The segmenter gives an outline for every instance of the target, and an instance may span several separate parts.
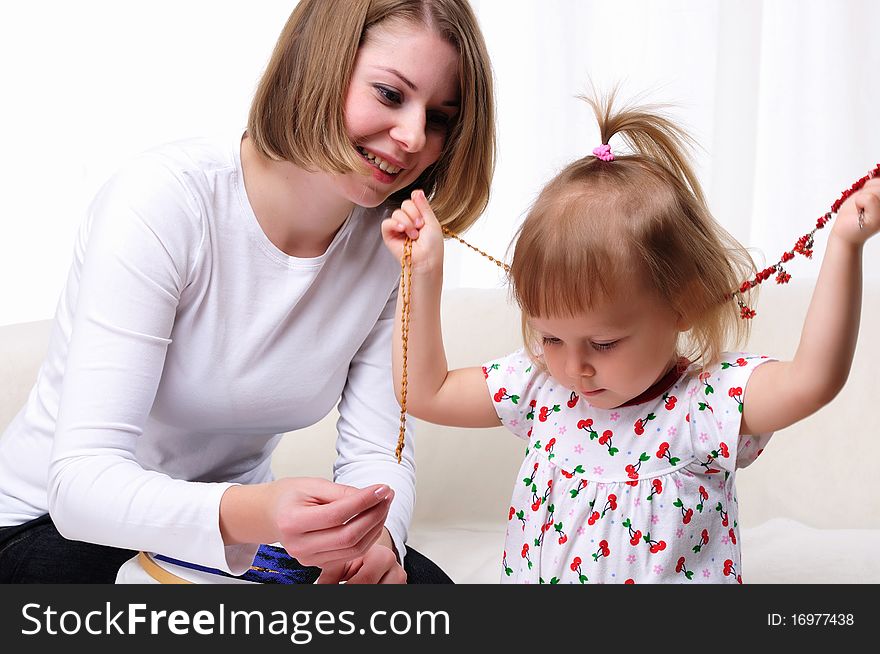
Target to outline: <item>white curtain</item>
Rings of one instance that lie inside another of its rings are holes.
[[[599,138],[588,107],[575,96],[620,82],[623,96],[676,104],[674,113],[703,146],[697,168],[717,218],[762,261],[773,262],[826,211],[842,190],[880,161],[880,84],[880,3],[870,0],[472,0],[493,58],[498,100],[499,159],[491,203],[484,217],[464,236],[496,257],[504,257],[515,230],[543,184],[567,162],[590,152]],[[108,0],[39,0],[4,4],[0,14],[0,123],[5,137],[0,166],[0,324],[51,317],[69,265],[74,235],[88,201],[103,181],[127,157],[154,144],[190,135],[215,134],[243,125],[253,88],[295,0],[154,0],[148,4]],[[496,266],[452,241],[447,248],[447,285],[488,287],[503,283]],[[868,244],[867,276],[880,277],[880,240]],[[814,277],[820,265],[799,259],[789,267],[794,276]],[[816,256],[821,255],[827,234],[820,232]]]
[[[517,226],[544,183],[567,162],[590,152],[600,139],[590,110],[576,95],[620,83],[623,97],[676,105],[672,112],[703,147],[697,158],[697,170],[716,218],[752,251],[758,263],[773,263],[830,208],[841,192],[880,161],[880,86],[877,75],[880,64],[880,4],[871,0],[626,0],[617,2],[578,0],[476,0],[474,4],[486,35],[495,71],[498,100],[499,160],[489,209],[466,237],[491,254],[504,255]],[[447,284],[467,286],[494,286],[503,282],[495,266],[453,242],[447,248]],[[815,278],[829,227],[817,235],[816,260],[809,262],[800,257],[788,267],[793,276]],[[878,257],[866,256],[866,277],[880,277]],[[871,242],[867,251],[879,252],[880,244]]]

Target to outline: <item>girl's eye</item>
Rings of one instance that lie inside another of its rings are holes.
[[[560,339],[555,337],[545,336],[541,338],[544,345],[556,345],[561,343]]]
[[[591,345],[595,350],[600,351],[605,351],[613,349],[617,345],[618,341],[612,341],[614,342],[602,343],[591,343]]]
[[[375,87],[382,101],[387,104],[400,104],[402,101],[402,95],[394,89],[380,85],[376,85]]]

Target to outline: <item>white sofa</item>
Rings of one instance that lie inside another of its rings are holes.
[[[878,418],[880,371],[880,283],[865,288],[861,335],[851,375],[842,393],[823,410],[775,436],[760,459],[737,476],[743,547],[743,576],[745,583],[880,583],[880,475],[876,474],[880,453]],[[497,583],[509,496],[525,445],[502,428],[474,430],[439,427],[415,421],[419,495],[409,543],[440,564],[457,583]],[[519,315],[503,289],[450,289],[443,296],[444,335],[450,366],[476,365],[520,346]],[[48,340],[49,321],[0,326],[0,428],[4,427],[25,400]],[[749,349],[783,358],[794,354],[813,284],[795,281],[783,288],[768,283],[760,296]],[[327,476],[335,456],[334,412],[313,427],[284,437],[272,461],[276,474]]]

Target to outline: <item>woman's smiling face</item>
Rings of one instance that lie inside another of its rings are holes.
[[[424,171],[438,160],[458,111],[459,95],[458,53],[454,46],[440,37],[428,27],[400,21],[388,21],[372,28],[358,51],[345,100],[345,124],[348,135],[367,168],[366,172],[354,172],[336,177],[343,193],[350,201],[365,207],[378,206],[391,195],[415,182]]]

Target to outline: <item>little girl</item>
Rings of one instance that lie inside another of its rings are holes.
[[[423,420],[458,427],[494,427],[501,423],[528,443],[513,492],[500,575],[502,583],[742,583],[735,471],[755,461],[773,433],[817,411],[841,390],[850,369],[859,326],[862,246],[880,227],[880,179],[872,179],[843,205],[836,217],[795,358],[789,362],[725,349],[747,337],[747,324],[733,294],[755,271],[748,253],[713,220],[687,158],[688,134],[649,108],[614,109],[614,95],[604,101],[590,100],[598,119],[603,145],[564,169],[545,187],[519,230],[510,270],[510,283],[523,315],[524,349],[477,367],[448,371],[440,330],[443,234],[423,194],[418,191],[382,225],[386,245],[400,259],[408,231],[420,230],[412,246],[412,271],[405,388],[408,412]],[[401,324],[398,319],[393,368],[400,398],[402,365]],[[618,133],[631,146],[631,154],[614,153],[607,144]]]

